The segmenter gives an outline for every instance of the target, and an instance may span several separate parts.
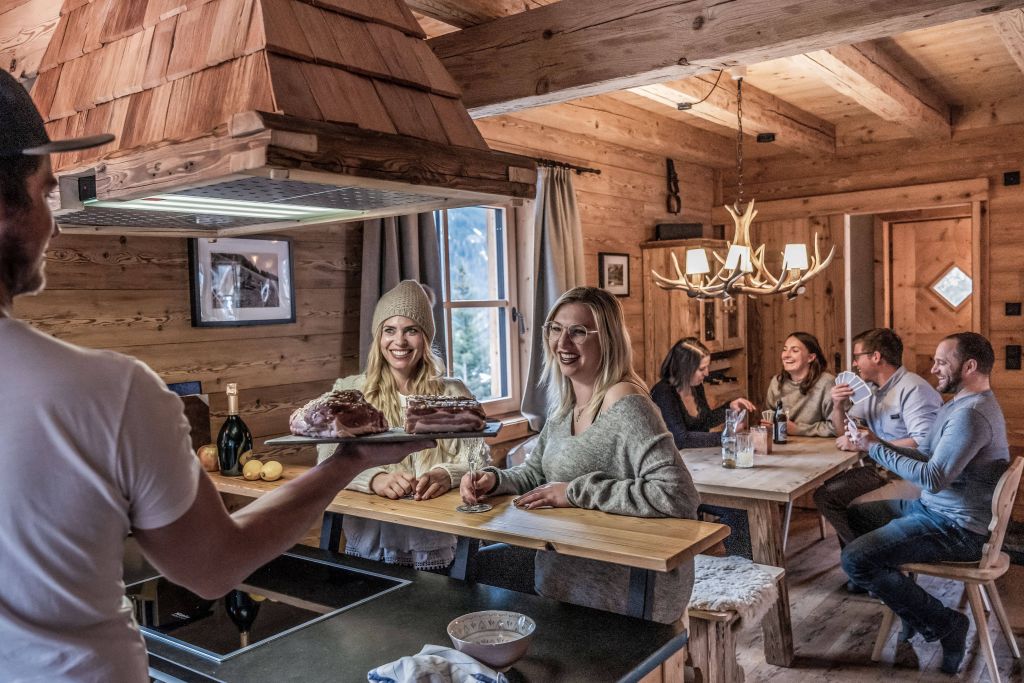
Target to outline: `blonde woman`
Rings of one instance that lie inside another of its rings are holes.
[[[374,335],[364,373],[339,379],[334,383],[334,390],[359,389],[369,402],[382,411],[392,425],[404,425],[406,396],[419,394],[472,396],[461,380],[443,376],[443,363],[431,351],[435,328],[430,304],[421,284],[407,279],[382,296],[377,305],[372,320]],[[413,453],[397,464],[365,470],[348,485],[348,489],[395,499],[410,496],[419,501],[434,498],[452,489],[468,471],[471,454],[488,463],[489,451],[482,439],[438,440],[437,447]],[[347,554],[429,570],[443,569],[453,561],[457,539],[452,535],[348,516],[343,521]],[[323,460],[334,451],[331,446],[319,446],[319,459]]]
[[[632,352],[619,301],[602,289],[581,286],[562,294],[545,321],[545,375],[557,404],[540,434],[537,447],[525,464],[504,471],[489,466],[474,478],[464,475],[460,489],[465,502],[473,503],[487,495],[518,494],[517,505],[527,510],[545,507],[579,507],[638,517],[695,517],[699,496],[658,411],[649,398],[645,385],[632,369]],[[626,567],[542,551],[537,554],[535,584],[539,594],[563,601],[625,614],[630,573]],[[693,563],[686,563],[670,573],[657,575],[653,619],[667,623],[679,620],[689,600],[693,581]]]

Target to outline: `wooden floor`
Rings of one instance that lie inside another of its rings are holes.
[[[954,678],[938,671],[941,649],[938,644],[925,643],[919,636],[909,645],[903,644],[896,650],[895,633],[891,635],[880,663],[871,662],[870,657],[881,616],[880,602],[866,596],[849,595],[843,588],[846,578],[838,563],[839,555],[838,544],[832,530],[824,541],[820,540],[816,512],[795,510],[787,558],[796,658],[792,668],[781,668],[767,664],[764,659],[760,629],[748,629],[740,634],[738,658],[745,671],[745,681],[781,683],[894,681],[990,681],[983,655],[978,651],[973,619],[968,638],[968,651],[961,673]],[[1012,567],[1007,587],[1001,592],[1020,644],[1024,642],[1024,567]],[[1024,682],[1021,660],[1014,660],[993,616],[990,630],[1002,680],[1008,682]],[[949,606],[955,607],[960,599],[958,584],[922,577],[922,585]]]

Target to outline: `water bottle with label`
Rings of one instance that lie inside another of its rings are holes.
[[[736,463],[737,435],[739,427],[739,421],[740,417],[738,412],[728,408],[726,412],[724,428],[722,434],[722,466],[730,469],[736,467]]]

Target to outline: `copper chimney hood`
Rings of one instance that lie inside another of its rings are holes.
[[[402,0],[66,0],[32,92],[52,137],[112,132],[118,139],[107,147],[58,155],[53,159],[61,190],[53,208],[66,231],[212,236],[242,235],[326,222],[337,222],[534,197],[536,169],[533,159],[489,150],[462,104],[459,89],[424,40],[423,32]]]

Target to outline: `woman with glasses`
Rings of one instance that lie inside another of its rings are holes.
[[[835,376],[826,371],[825,357],[816,336],[805,332],[793,332],[785,341],[781,355],[782,371],[772,379],[766,397],[766,405],[773,410],[780,400],[788,416],[787,433],[793,435],[834,437],[835,433],[830,418],[832,407],[831,390],[835,381]]]
[[[373,343],[369,346],[366,368],[363,374],[337,379],[333,390],[361,390],[367,401],[383,412],[391,425],[404,425],[407,396],[419,394],[458,396],[472,396],[461,380],[444,376],[444,364],[431,350],[435,327],[428,295],[420,284],[407,279],[380,297],[372,317]],[[408,497],[421,500],[434,498],[452,489],[469,469],[470,457],[489,463],[489,449],[481,438],[457,440],[438,440],[436,447],[411,454],[398,464],[365,470],[345,488],[393,499]],[[347,554],[427,570],[442,570],[453,561],[457,539],[453,535],[345,515],[343,521]],[[318,446],[319,461],[333,454],[334,445]]]
[[[718,447],[721,443],[721,434],[709,430],[724,423],[727,409],[746,410],[753,415],[757,407],[745,398],[738,398],[711,410],[702,384],[709,373],[710,351],[695,337],[686,337],[676,342],[662,363],[659,380],[652,389],[651,396],[674,438],[675,446],[680,449],[707,447]],[[748,519],[744,510],[701,504],[699,513],[715,515],[720,523],[728,525],[732,530],[723,543],[728,554],[752,558]]]
[[[504,471],[489,466],[474,477],[464,476],[459,490],[469,504],[489,495],[517,494],[516,506],[529,510],[545,507],[578,507],[640,517],[694,517],[699,496],[658,411],[648,397],[645,385],[632,369],[632,349],[619,301],[605,290],[579,286],[563,294],[551,310],[544,325],[545,347],[545,375],[556,405],[541,432],[536,449],[524,464]],[[625,614],[630,570],[622,566],[541,551],[536,556],[535,587],[540,594],[559,600]],[[658,575],[654,591],[654,620],[669,623],[679,620],[689,600],[693,579],[693,563],[685,563],[676,570]]]

